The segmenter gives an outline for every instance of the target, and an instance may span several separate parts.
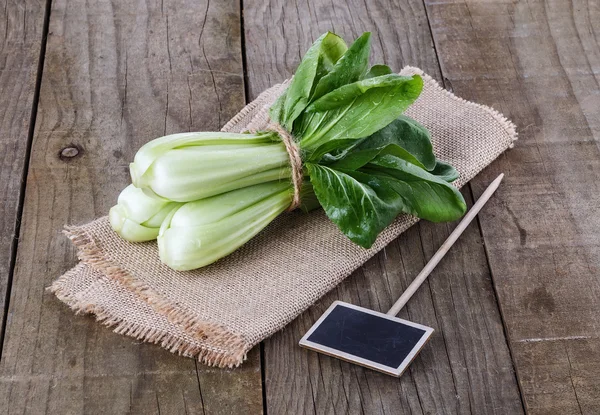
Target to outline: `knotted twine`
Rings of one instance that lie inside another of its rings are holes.
[[[290,158],[291,176],[294,189],[293,201],[287,210],[292,211],[301,205],[301,190],[303,179],[303,164],[299,147],[296,140],[293,135],[278,123],[270,119],[269,114],[269,110],[271,102],[264,104],[261,109],[252,119],[249,123],[245,131],[251,133],[255,133],[263,130],[276,132],[283,143]],[[222,129],[227,132],[232,124],[231,121]],[[234,121],[245,111],[243,111],[231,120]],[[282,86],[288,86],[286,81]]]
[[[418,220],[403,214],[380,234],[372,248],[363,249],[349,241],[327,218],[320,209],[306,214],[297,211],[283,214],[262,232],[234,253],[207,267],[189,272],[176,272],[160,263],[155,242],[133,244],[120,239],[112,230],[106,217],[66,230],[78,250],[81,262],[53,283],[51,290],[75,311],[95,314],[96,318],[119,333],[157,344],[173,352],[194,357],[207,364],[222,367],[239,365],[253,346],[280,329]],[[444,90],[431,78],[418,69],[409,67],[402,70],[401,75],[421,74],[424,80],[424,88],[420,97],[405,113],[429,128],[436,156],[456,167],[461,176],[455,184],[460,187],[511,146],[516,138],[514,125],[493,109],[463,100]],[[268,108],[285,89],[285,84],[276,86],[264,92],[224,126],[223,131],[236,132],[265,130],[269,124]]]
[[[303,179],[303,166],[300,149],[291,133],[286,130],[279,124],[274,122],[270,122],[266,129],[268,131],[272,131],[277,133],[281,139],[285,147],[290,159],[291,172],[291,176],[294,189],[294,193],[291,205],[287,210],[292,211],[300,206],[301,202],[301,190]]]

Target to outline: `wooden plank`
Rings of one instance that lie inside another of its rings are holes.
[[[436,328],[432,339],[402,378],[396,379],[299,348],[297,342],[335,298],[384,312],[389,308],[447,237],[453,226],[423,223],[412,228],[281,332],[265,342],[265,384],[268,413],[362,413],[366,414],[453,413],[522,413],[522,406],[478,228],[473,224],[399,316]],[[419,1],[343,2],[296,2],[292,7],[288,2],[264,0],[244,3],[244,18],[249,89],[252,97],[269,85],[291,75],[303,53],[318,35],[332,28],[349,40],[364,30],[373,30],[374,61],[385,62],[398,70],[407,64],[420,67],[439,80],[440,75],[423,4]],[[470,201],[468,190],[465,197]]]
[[[40,0],[30,1],[7,1],[0,11],[0,91],[2,98],[0,102],[0,199],[2,203],[0,210],[0,321],[4,321],[6,292],[9,279],[11,263],[14,256],[13,248],[16,230],[22,179],[24,171],[29,138],[30,124],[36,84],[45,12],[47,2]],[[0,345],[3,338],[0,333]]]
[[[480,218],[491,268],[527,409],[530,414],[596,414],[600,412],[600,330],[597,323],[600,317],[600,184],[600,152],[597,144],[600,137],[600,77],[600,51],[597,34],[600,30],[600,11],[595,3],[533,0],[523,2],[452,1],[426,1],[443,73],[460,96],[496,107],[517,123],[520,136],[517,146],[473,181],[476,195],[501,170],[507,174],[504,184]]]
[[[157,346],[144,344],[114,333],[87,317],[76,316],[45,289],[53,279],[76,263],[74,248],[60,233],[64,224],[85,222],[106,213],[128,181],[128,164],[137,149],[148,140],[167,133],[192,130],[215,130],[244,105],[239,1],[235,0],[221,2],[174,0],[138,2],[113,1],[53,0],[48,45],[26,192],[22,228],[10,304],[10,312],[0,371],[0,412],[41,414],[74,413],[164,413],[260,413],[262,409],[261,377],[258,351],[253,352],[248,363],[239,370],[215,370],[196,365],[194,360],[176,356]]]

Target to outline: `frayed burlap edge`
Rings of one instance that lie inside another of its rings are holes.
[[[97,322],[113,329],[115,333],[128,336],[142,341],[157,344],[171,352],[179,355],[192,358],[197,356],[200,361],[204,362],[206,358],[205,349],[186,342],[182,339],[171,336],[168,332],[154,328],[145,328],[132,322],[128,323],[113,316],[101,306],[87,302],[83,302],[79,299],[74,297],[64,286],[64,283],[67,279],[70,271],[54,282],[47,290],[51,292],[77,314],[93,314]]]
[[[168,333],[154,329],[135,328],[135,324],[126,323],[120,318],[111,317],[105,310],[92,304],[83,303],[67,294],[62,289],[62,280],[67,278],[67,273],[52,284],[49,290],[55,294],[77,313],[83,312],[96,314],[97,320],[110,327],[115,327],[114,331],[120,334],[125,334],[147,342],[158,343],[172,352],[191,357],[195,357],[204,364],[221,368],[228,367],[237,367],[246,360],[248,351],[253,347],[240,335],[232,332],[223,326],[208,322],[199,320],[193,314],[162,299],[160,295],[144,283],[134,278],[126,271],[112,263],[104,254],[102,250],[88,233],[77,227],[69,226],[63,231],[78,249],[78,258],[90,266],[122,284],[126,288],[137,295],[158,312],[166,316],[169,321],[179,326],[185,331],[202,343],[201,347],[186,344],[180,339]]]

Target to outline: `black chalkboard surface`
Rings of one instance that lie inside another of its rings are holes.
[[[382,313],[339,301],[336,301],[305,335],[300,342],[301,346],[393,375],[400,376],[428,339],[433,331],[432,328],[414,323]]]

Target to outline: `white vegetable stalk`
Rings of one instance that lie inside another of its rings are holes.
[[[158,238],[159,253],[162,262],[176,270],[189,270],[205,266],[231,253],[253,237],[290,206],[294,190],[290,182],[273,181],[244,188],[185,204],[171,212],[163,222]]]
[[[123,238],[132,242],[142,242],[152,240],[157,238],[162,222],[173,209],[181,206],[181,203],[173,202],[169,200],[161,198],[151,197],[145,194],[143,190],[129,184],[119,195],[117,204],[110,209],[109,218],[112,228]]]
[[[276,133],[271,132],[254,134],[213,133],[188,133],[171,135],[156,139],[146,144],[138,151],[130,168],[133,184],[139,188],[144,188],[145,192],[178,202],[189,202],[245,187],[276,180],[287,179],[291,177],[289,157],[284,145]]]

